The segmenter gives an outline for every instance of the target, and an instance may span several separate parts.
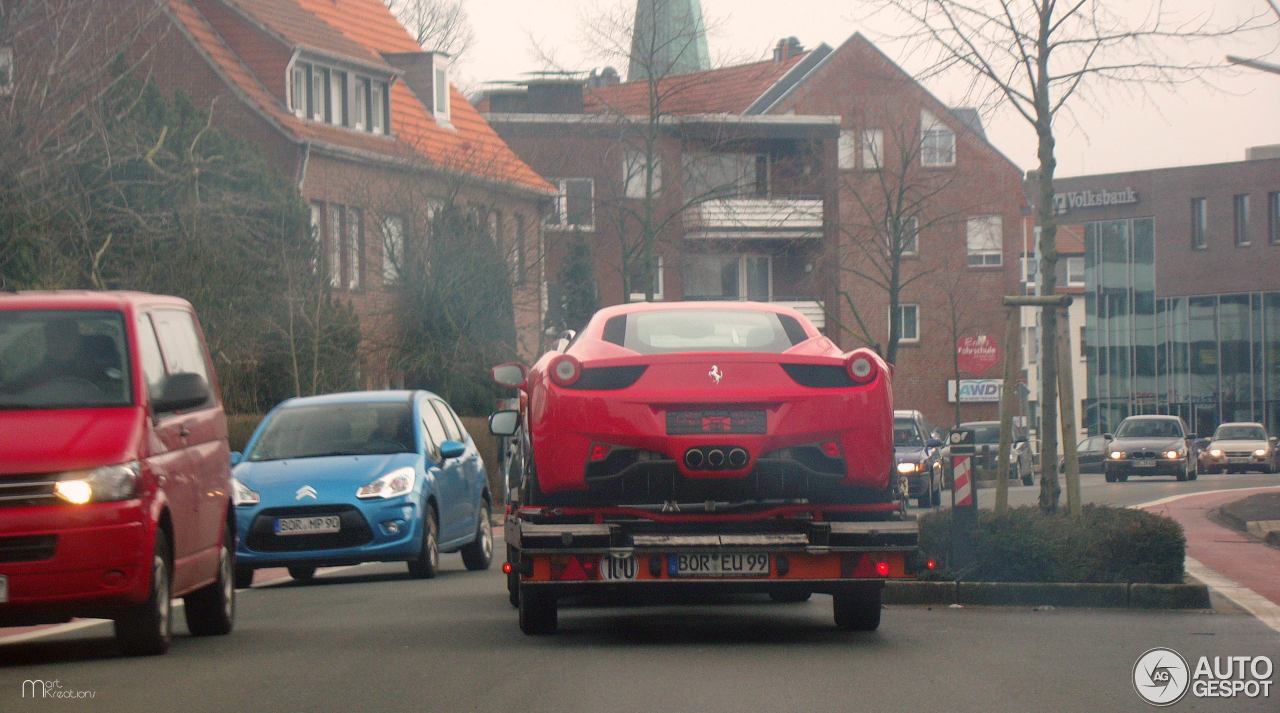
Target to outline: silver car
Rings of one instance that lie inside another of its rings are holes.
[[[1242,472],[1253,470],[1265,473],[1275,472],[1277,468],[1277,446],[1275,438],[1269,438],[1263,424],[1248,422],[1233,422],[1220,425],[1206,448],[1202,451],[1201,465],[1208,472]]]

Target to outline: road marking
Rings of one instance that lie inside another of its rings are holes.
[[[1193,558],[1185,557],[1185,566],[1186,572],[1247,611],[1265,625],[1280,633],[1280,606],[1272,602],[1261,595],[1216,572]]]
[[[1248,612],[1265,625],[1280,634],[1280,606],[1259,594],[1210,568],[1191,557],[1186,556],[1184,566],[1186,572]],[[1280,490],[1280,486],[1260,486],[1258,487],[1205,491],[1175,495],[1132,506],[1131,509],[1148,509],[1191,497],[1227,493],[1246,493],[1259,490],[1268,491]]]
[[[0,637],[0,645],[16,644],[73,632],[110,623],[108,619],[85,619],[65,623],[52,625],[43,629],[5,637]],[[375,563],[371,562],[348,566],[329,568],[317,573],[316,577],[325,576],[348,570]],[[285,582],[294,581],[289,576],[249,588],[238,588],[236,593],[275,586]],[[184,607],[184,600],[176,597],[172,602],[172,606],[175,610]]]

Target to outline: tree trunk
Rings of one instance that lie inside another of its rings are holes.
[[[1041,487],[1039,503],[1042,512],[1051,513],[1057,512],[1061,491],[1056,465],[1058,458],[1058,371],[1057,309],[1041,308],[1041,315],[1041,415]],[[1040,267],[1042,294],[1048,296],[1056,295],[1056,222],[1053,180],[1056,163],[1054,156],[1054,139],[1049,119],[1045,118],[1037,127],[1040,163],[1038,208]]]

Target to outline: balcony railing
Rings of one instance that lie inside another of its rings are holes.
[[[778,238],[821,239],[823,234],[823,200],[808,198],[729,198],[711,200],[694,206],[685,216],[685,223],[689,238],[704,239],[759,239]]]

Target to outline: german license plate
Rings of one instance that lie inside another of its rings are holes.
[[[764,410],[719,410],[715,411],[673,411],[667,413],[667,431],[668,435],[693,434],[763,434],[767,432],[767,420]]]
[[[336,533],[340,531],[341,517],[336,516],[324,516],[285,518],[276,519],[274,529],[276,535],[281,536]]]
[[[1252,462],[1252,459],[1248,457],[1228,457],[1228,462],[1232,464],[1248,464]]]
[[[1158,464],[1153,460],[1139,460],[1134,462],[1135,467],[1139,467],[1143,468],[1148,467],[1154,467]]]
[[[691,553],[674,555],[677,564],[674,576],[682,577],[768,576],[770,570],[769,555],[761,553]]]
[[[7,603],[9,599],[7,575],[0,575],[0,603]]]

